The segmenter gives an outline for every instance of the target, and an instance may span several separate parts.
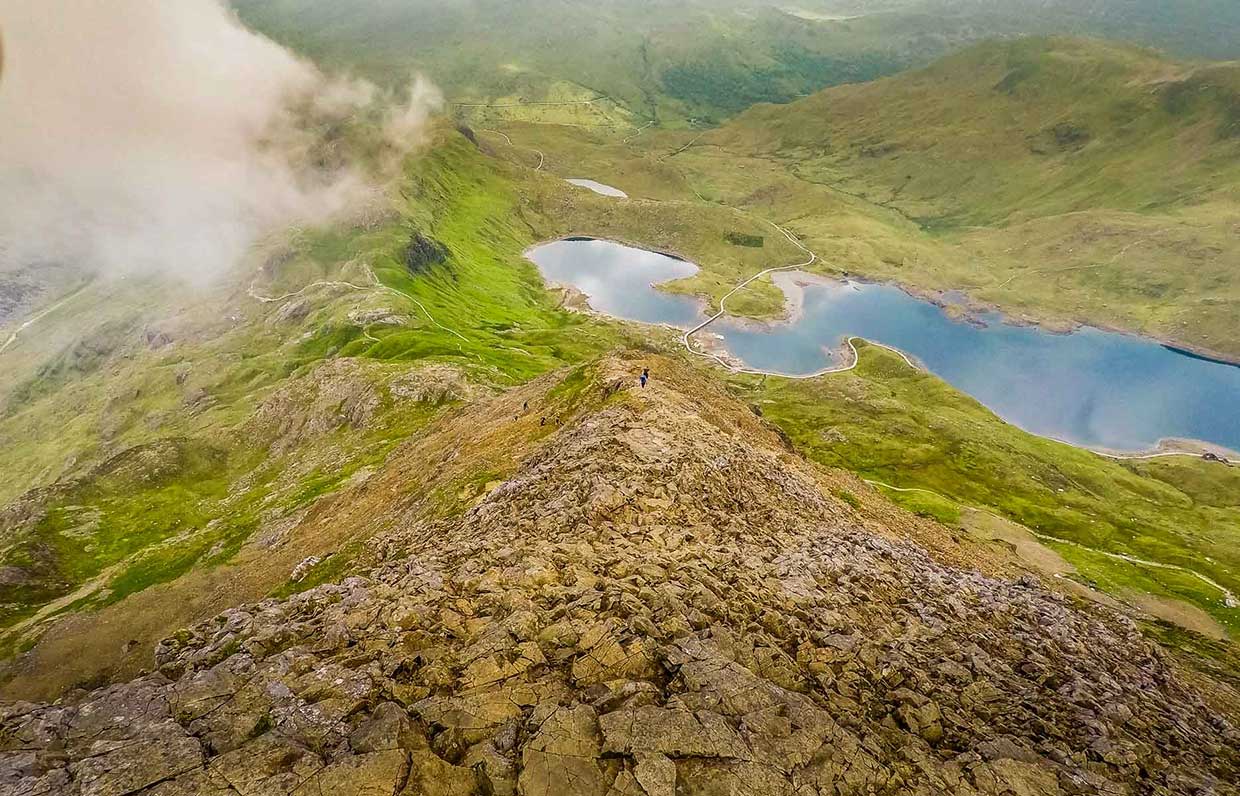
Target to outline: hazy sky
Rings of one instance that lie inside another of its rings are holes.
[[[7,261],[68,260],[105,271],[162,269],[202,281],[232,265],[261,234],[290,223],[321,220],[363,197],[369,186],[348,167],[327,175],[307,168],[304,158],[315,142],[288,110],[292,103],[308,104],[319,117],[345,116],[375,101],[375,88],[363,82],[329,78],[282,47],[245,29],[219,0],[0,0],[6,63],[0,82],[0,117],[5,121],[0,143],[0,246]],[[405,145],[416,140],[438,95],[420,83],[403,106],[389,111],[386,131]]]

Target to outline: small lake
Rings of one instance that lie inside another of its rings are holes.
[[[576,186],[586,188],[598,194],[615,198],[627,198],[627,194],[619,189],[590,179],[578,178],[573,178],[565,180]]]
[[[1070,334],[1055,334],[1038,328],[1007,323],[998,313],[967,321],[952,318],[938,305],[915,297],[894,286],[846,282],[811,282],[798,288],[795,275],[779,275],[780,286],[801,294],[803,309],[793,324],[757,324],[726,317],[703,331],[720,335],[725,349],[749,368],[805,376],[842,363],[837,352],[846,337],[858,336],[900,349],[1005,419],[1033,433],[1091,447],[1118,450],[1148,450],[1166,438],[1197,439],[1240,451],[1240,367],[1179,353],[1147,339],[1085,327]],[[548,281],[573,286],[585,294],[592,309],[623,319],[690,329],[705,319],[702,303],[693,298],[662,293],[653,285],[694,275],[697,267],[683,260],[602,240],[564,240],[537,247],[528,253]]]

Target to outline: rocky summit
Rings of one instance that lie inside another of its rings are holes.
[[[0,794],[82,796],[390,796],[674,796],[821,796],[851,794],[1240,794],[1240,733],[1199,676],[1184,673],[1123,616],[1062,594],[1032,576],[1007,577],[935,536],[931,524],[847,493],[827,473],[799,458],[754,411],[670,359],[615,357],[591,366],[547,391],[562,397],[570,384],[580,405],[523,456],[513,476],[489,487],[466,511],[434,519],[403,512],[395,495],[370,546],[367,574],[238,608],[161,641],[149,672],[130,682],[68,693],[54,704],[8,703],[0,711]],[[656,359],[652,384],[641,390],[632,376]]]

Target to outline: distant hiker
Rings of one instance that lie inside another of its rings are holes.
[[[523,411],[528,412],[529,410],[529,405],[527,400],[523,405]]]
[[[540,426],[545,426],[546,424],[546,417],[544,416],[540,418]]]
[[[644,368],[640,377],[641,386],[644,390],[649,379],[649,368]]]

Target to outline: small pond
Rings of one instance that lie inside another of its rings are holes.
[[[627,198],[627,194],[619,189],[593,180],[580,178],[573,178],[566,181],[576,186],[586,188],[598,194],[610,197],[619,198]]]

